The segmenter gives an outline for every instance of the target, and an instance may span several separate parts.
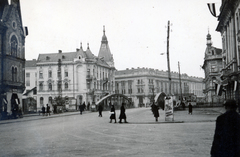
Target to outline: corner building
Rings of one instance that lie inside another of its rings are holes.
[[[18,109],[22,107],[22,94],[25,89],[25,70],[24,72],[25,64],[25,38],[27,34],[27,27],[23,27],[21,13],[20,4],[19,0],[10,0],[12,1],[5,0],[1,0],[0,3],[0,62],[0,114],[3,113],[11,115],[13,110],[14,109]]]
[[[98,56],[97,58],[91,51],[88,43],[86,52],[84,51],[81,44],[79,49],[74,52],[63,53],[60,49],[58,53],[44,54],[40,54],[37,60],[37,105],[38,111],[44,105],[48,104],[52,107],[54,98],[60,96],[66,99],[65,105],[67,109],[71,110],[75,110],[78,106],[84,102],[92,104],[94,103],[107,94],[112,94],[115,90],[114,83],[115,85],[115,70],[113,56],[111,53],[105,33],[105,27],[103,33],[101,44]]]
[[[134,107],[140,107],[147,106],[151,101],[156,94],[162,92],[168,95],[170,93],[169,88],[169,80],[167,71],[161,71],[157,69],[145,68],[133,68],[131,69],[127,68],[126,70],[122,70],[116,71],[115,80],[115,93],[123,94],[129,97],[134,103]],[[186,74],[181,74],[181,85],[180,87],[179,73],[175,72],[171,72],[172,81],[171,82],[171,93],[178,98],[179,98],[182,92],[183,97],[190,95],[196,95],[198,99],[204,99],[204,95],[203,93],[204,87],[203,78],[195,77],[191,77]]]
[[[220,9],[220,14],[218,17],[218,24],[216,30],[217,31],[221,33],[222,41],[222,58],[223,66],[221,78],[222,82],[221,83],[224,87],[226,90],[226,99],[235,99],[240,105],[239,81],[240,83],[240,1],[238,0],[222,0],[222,3]]]

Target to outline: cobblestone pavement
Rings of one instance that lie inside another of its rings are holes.
[[[172,157],[204,157],[209,155],[215,127],[215,121],[217,116],[224,112],[224,108],[193,108],[193,114],[189,115],[187,110],[174,112],[174,122],[165,122],[164,113],[161,109],[160,114],[159,122],[156,122],[151,112],[150,108],[138,108],[134,109],[126,109],[128,124],[109,123],[109,115],[108,111],[103,111],[103,117],[98,117],[98,112],[86,112],[82,115],[79,115],[79,112],[71,112],[43,117],[38,115],[24,116],[24,118],[0,121],[0,136],[1,140],[0,145],[0,156],[88,156],[96,156],[109,157],[116,156],[153,157],[157,156]],[[117,116],[119,116],[119,110],[117,110]]]

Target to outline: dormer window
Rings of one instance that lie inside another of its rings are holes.
[[[46,56],[46,60],[50,60],[50,57],[48,56]]]
[[[63,54],[62,59],[65,59],[65,56]]]
[[[81,57],[80,55],[78,59],[81,59]]]

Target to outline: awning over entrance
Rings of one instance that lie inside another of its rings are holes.
[[[122,94],[111,94],[106,96],[105,96],[98,101],[97,100],[96,105],[98,105],[105,100],[110,98],[113,97],[117,96],[122,97],[127,100],[131,103],[132,103],[130,99],[126,96]]]
[[[164,99],[166,95],[166,94],[162,92],[157,94],[156,95],[154,99],[155,103],[162,109],[164,110],[164,105],[165,107],[164,103]]]

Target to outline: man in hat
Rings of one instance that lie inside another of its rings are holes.
[[[224,104],[226,111],[225,113],[217,117],[216,124],[215,132],[211,150],[211,156],[214,157],[239,157],[240,155],[240,116],[236,111],[237,107],[236,102],[235,100],[227,100]]]

